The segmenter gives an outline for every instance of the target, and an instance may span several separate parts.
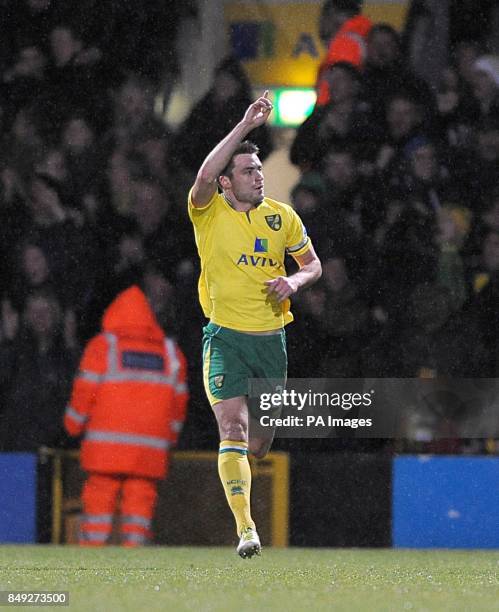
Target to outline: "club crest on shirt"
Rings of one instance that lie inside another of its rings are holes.
[[[275,215],[271,215],[265,216],[265,221],[266,219],[267,224],[272,230],[276,231],[280,230],[280,229],[282,225],[282,219],[280,214],[273,214]]]
[[[225,376],[224,374],[219,374],[221,375],[216,375],[213,380],[214,380],[214,384],[216,388],[220,389],[223,385]]]

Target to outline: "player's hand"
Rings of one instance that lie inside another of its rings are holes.
[[[268,289],[268,295],[271,297],[275,297],[280,304],[282,302],[293,294],[297,292],[298,286],[292,277],[288,277],[280,276],[280,277],[264,282]]]
[[[249,106],[243,118],[243,122],[249,125],[252,129],[257,127],[266,122],[273,107],[272,103],[269,99],[269,92],[267,89],[263,95]]]

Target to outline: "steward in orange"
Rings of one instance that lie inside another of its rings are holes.
[[[361,70],[365,62],[367,51],[367,37],[373,25],[371,20],[360,14],[362,4],[361,0],[327,0],[323,7],[321,18],[321,37],[327,35],[328,52],[326,56],[322,61],[318,71],[316,87],[317,93],[317,106],[322,106],[330,102],[331,98],[327,75],[328,69],[335,64],[341,62],[346,62]]]
[[[165,477],[168,471],[169,451],[175,444],[184,421],[188,396],[185,358],[175,342],[164,335],[143,292],[135,285],[120,294],[107,309],[103,318],[102,333],[90,340],[85,350],[74,384],[70,403],[66,409],[64,421],[67,432],[74,437],[83,434],[81,449],[81,466],[89,474],[82,492],[83,512],[80,528],[80,545],[104,545],[112,532],[113,519],[121,493],[121,533],[123,546],[137,546],[143,544],[151,537],[151,525],[157,494],[157,481]]]

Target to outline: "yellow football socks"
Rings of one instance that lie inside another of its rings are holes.
[[[251,516],[250,507],[251,472],[247,454],[248,454],[248,444],[240,441],[231,441],[225,440],[220,443],[218,462],[219,473],[229,506],[232,511],[236,521],[237,533],[239,537],[241,532],[248,528],[256,528]]]

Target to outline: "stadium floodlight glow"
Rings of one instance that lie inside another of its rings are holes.
[[[273,90],[273,100],[275,113],[272,124],[281,127],[296,127],[303,123],[308,116],[312,113],[316,100],[316,92],[311,88],[278,88]]]

